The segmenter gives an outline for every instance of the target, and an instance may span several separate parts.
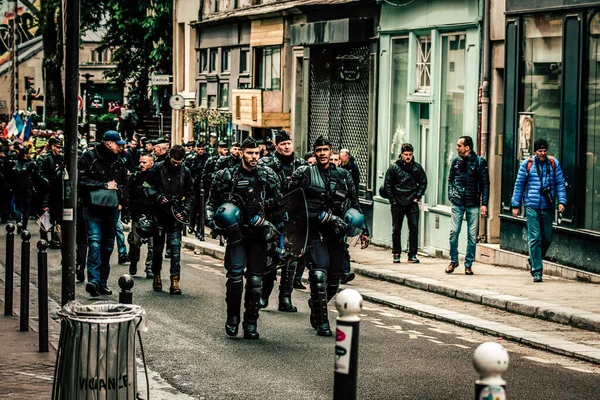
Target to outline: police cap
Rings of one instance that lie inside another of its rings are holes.
[[[248,137],[242,142],[241,147],[243,149],[258,148],[258,145],[255,139],[251,137]]]

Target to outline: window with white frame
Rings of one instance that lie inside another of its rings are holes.
[[[424,94],[430,94],[431,76],[431,36],[421,36],[417,38],[417,51],[416,74],[416,84],[415,88],[417,93]]]

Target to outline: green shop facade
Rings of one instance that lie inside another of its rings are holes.
[[[428,187],[421,206],[419,248],[430,254],[446,254],[449,248],[450,208],[447,193],[447,180],[450,162],[456,155],[456,143],[461,135],[472,135],[477,147],[478,115],[478,92],[480,72],[480,2],[475,0],[418,0],[403,6],[395,6],[389,2],[381,3],[379,64],[377,154],[376,179],[378,188],[383,184],[386,170],[398,158],[401,144],[407,142],[413,144],[416,161],[422,164],[428,176]],[[374,195],[373,224],[372,234],[374,243],[391,244],[391,218],[389,201]],[[408,240],[406,222],[402,233],[403,250]],[[460,252],[465,253],[466,235],[461,235]]]
[[[600,2],[579,0],[533,0],[525,3],[519,0],[506,0],[506,7],[504,135],[502,139],[502,175],[500,245],[503,249],[528,254],[525,219],[512,217],[510,207],[512,192],[519,164],[532,153],[532,143],[540,137],[549,142],[549,153],[560,160],[567,183],[567,206],[563,215],[555,214],[554,239],[548,255],[548,259],[589,272],[600,273]]]

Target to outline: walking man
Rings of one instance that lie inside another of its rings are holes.
[[[444,272],[451,274],[458,266],[458,240],[461,229],[463,216],[466,215],[468,235],[467,246],[464,264],[466,275],[473,275],[472,264],[475,258],[476,242],[478,230],[479,214],[483,217],[487,217],[487,208],[489,196],[489,170],[485,160],[473,151],[473,139],[469,136],[461,136],[456,145],[458,156],[452,160],[448,181],[448,193],[449,199],[452,204],[451,210],[452,214],[450,230],[450,254],[451,262]]]
[[[385,175],[383,195],[391,202],[392,225],[393,257],[393,263],[400,263],[400,257],[402,252],[401,241],[401,231],[405,216],[408,222],[409,236],[408,263],[420,263],[416,256],[418,248],[419,202],[425,192],[427,185],[427,176],[421,165],[414,161],[413,147],[410,143],[406,143],[401,146],[401,153],[395,163],[391,165]]]
[[[512,201],[512,213],[516,218],[519,214],[522,201],[525,206],[525,214],[527,222],[527,234],[528,238],[530,271],[534,282],[542,282],[543,266],[542,260],[546,255],[552,241],[553,225],[556,201],[558,198],[558,213],[564,212],[566,204],[566,184],[559,161],[555,158],[548,155],[548,142],[543,139],[539,139],[534,142],[534,156],[522,161],[514,187]]]

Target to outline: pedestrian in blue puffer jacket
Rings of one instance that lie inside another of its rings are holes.
[[[564,212],[566,204],[566,184],[559,161],[548,155],[548,142],[543,139],[537,139],[534,144],[534,150],[535,156],[525,160],[521,164],[515,184],[511,202],[513,216],[518,217],[522,202],[525,206],[525,211],[527,222],[528,245],[530,254],[529,263],[534,282],[542,282],[543,266],[542,262],[550,246],[552,239],[555,205],[558,200],[558,213]]]

